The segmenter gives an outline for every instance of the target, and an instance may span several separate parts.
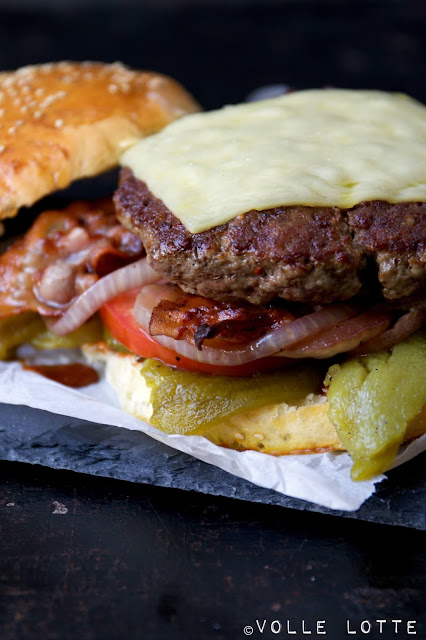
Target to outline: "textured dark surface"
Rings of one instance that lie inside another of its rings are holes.
[[[424,472],[425,454],[389,474],[389,479],[380,484],[376,493],[356,512],[336,512],[310,503],[280,495],[276,492],[257,487],[253,484],[170,448],[142,433],[78,420],[24,407],[0,404],[0,459],[38,464],[56,469],[64,469],[139,483],[195,491],[213,496],[223,496],[295,509],[325,513],[374,522],[426,530],[426,478]]]
[[[426,587],[426,560],[423,532],[362,522],[198,494],[44,469],[22,464],[3,463],[0,469],[1,554],[0,559],[0,624],[2,640],[30,639],[139,640],[236,640],[244,638],[244,626],[267,623],[263,636],[256,630],[252,638],[324,638],[323,634],[301,635],[301,620],[312,630],[315,620],[326,620],[327,640],[366,637],[374,640],[411,639],[401,627],[398,635],[393,634],[392,619],[416,620],[417,639],[426,638],[424,595]],[[386,633],[363,636],[359,632],[361,620],[388,619]],[[298,635],[274,634],[268,629],[275,619],[284,623],[288,618]],[[357,636],[346,634],[346,619],[358,630]]]

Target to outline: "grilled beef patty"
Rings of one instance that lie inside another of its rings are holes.
[[[337,300],[346,300],[358,293],[362,286],[377,287],[377,277],[386,299],[398,300],[419,295],[426,286],[426,203],[409,203],[365,202],[347,210],[325,207],[287,206],[264,211],[252,210],[208,231],[191,234],[164,204],[151,193],[146,184],[136,178],[130,169],[124,168],[121,173],[119,187],[114,198],[118,216],[123,225],[140,235],[151,266],[170,281],[179,284],[185,291],[220,300],[246,300],[255,304],[264,304],[276,297],[307,303],[327,303]]]

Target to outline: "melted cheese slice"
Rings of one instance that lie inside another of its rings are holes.
[[[293,93],[269,100],[227,107],[220,110],[187,116],[171,124],[160,132],[140,141],[123,155],[121,164],[131,168],[136,177],[144,181],[155,196],[163,201],[192,234],[208,230],[252,209],[263,210],[280,206],[294,205],[351,207],[362,201],[379,200],[392,202],[426,201],[426,107],[405,95],[371,91],[331,90],[307,90]]]

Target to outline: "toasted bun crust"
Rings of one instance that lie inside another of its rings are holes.
[[[48,193],[67,186],[75,179],[95,175],[116,165],[122,152],[141,137],[154,133],[179,116],[198,110],[198,105],[182,87],[170,78],[153,73],[133,71],[118,63],[113,64],[61,62],[21,68],[14,72],[0,73],[0,219],[13,216],[21,206],[29,206]]]
[[[255,450],[274,455],[322,452],[345,449],[327,415],[328,403],[323,395],[309,397],[301,406],[291,406],[285,403],[272,405],[235,415],[217,422],[213,426],[203,427],[190,435],[202,435],[218,445],[239,450]],[[149,423],[152,412],[150,401],[150,392],[141,373],[141,359],[135,356],[115,352],[107,348],[103,342],[96,345],[86,345],[83,349],[85,355],[91,362],[105,362],[106,379],[116,391],[123,410]],[[422,411],[407,429],[406,437],[407,441],[426,433],[426,404]]]

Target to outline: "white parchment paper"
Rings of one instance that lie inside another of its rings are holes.
[[[30,371],[24,371],[18,362],[0,363],[0,402],[28,406],[72,417],[143,432],[175,449],[184,452],[262,487],[269,488],[289,496],[309,501],[332,509],[354,511],[375,491],[375,484],[383,480],[384,476],[379,476],[373,480],[355,483],[350,480],[351,459],[347,453],[334,453],[275,457],[253,451],[239,452],[221,448],[199,436],[168,435],[125,413],[119,408],[115,392],[104,380],[80,390],[71,389],[44,378]],[[405,462],[426,449],[426,435],[402,449],[394,466]]]

